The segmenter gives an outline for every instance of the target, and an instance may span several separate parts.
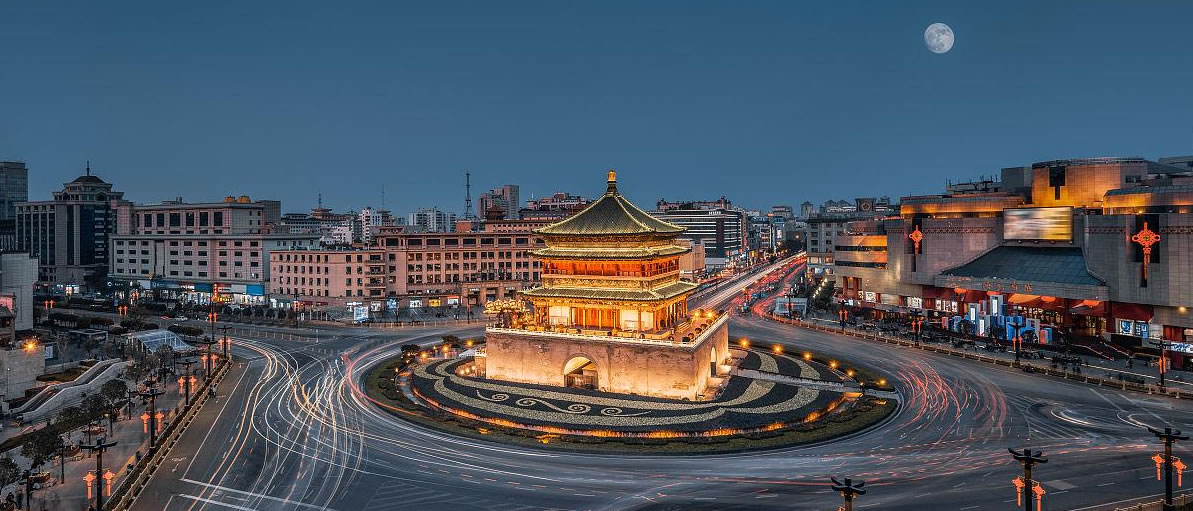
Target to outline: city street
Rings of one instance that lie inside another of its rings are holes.
[[[242,374],[229,376],[214,407],[209,405],[138,502],[141,509],[262,509],[392,509],[398,506],[440,509],[788,509],[794,500],[811,509],[832,509],[840,498],[826,486],[830,474],[865,479],[870,493],[858,500],[858,508],[901,509],[1011,509],[1016,495],[1010,481],[1022,471],[1005,449],[1039,448],[1051,459],[1035,471],[1047,491],[1045,509],[1099,509],[1098,504],[1156,495],[1161,489],[1149,457],[1158,449],[1145,426],[1193,424],[1193,406],[1182,401],[1091,386],[960,359],[784,325],[750,316],[737,316],[731,324],[731,335],[833,354],[893,375],[906,399],[904,407],[889,423],[854,437],[827,444],[776,451],[700,457],[628,457],[570,454],[497,445],[454,437],[414,426],[378,411],[354,391],[367,366],[390,356],[402,342],[430,343],[449,333],[465,339],[482,335],[479,328],[342,333],[317,343],[239,342],[234,352],[245,361]]]

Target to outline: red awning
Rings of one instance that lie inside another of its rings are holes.
[[[1149,305],[1123,303],[1113,302],[1110,307],[1110,313],[1113,318],[1140,321],[1150,321],[1154,314],[1153,306]]]
[[[1086,302],[1084,302],[1070,309],[1071,314],[1085,316],[1098,317],[1102,317],[1106,315],[1106,309],[1105,302],[1098,302],[1097,305],[1091,305]]]

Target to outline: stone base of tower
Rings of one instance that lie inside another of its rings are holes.
[[[727,328],[728,315],[723,314],[706,325],[688,342],[512,329],[490,327],[486,332],[486,346],[483,365],[486,378],[544,385],[567,386],[588,386],[600,391],[677,399],[698,400],[714,397],[703,395],[730,357]]]

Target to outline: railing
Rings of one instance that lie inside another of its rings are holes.
[[[220,383],[226,375],[231,364],[223,363],[210,382],[205,382],[192,397],[191,405],[185,408],[181,416],[167,426],[162,433],[157,444],[149,453],[134,465],[105,503],[105,508],[116,511],[129,510],[161,464],[165,462],[169,453],[195,418],[209,396],[207,389]]]
[[[702,331],[687,342],[674,339],[674,334],[668,339],[652,339],[644,336],[640,337],[627,337],[622,334],[614,335],[612,331],[609,335],[595,335],[580,333],[559,332],[544,330],[535,330],[493,327],[486,328],[486,332],[505,333],[519,335],[529,334],[533,335],[566,339],[574,339],[631,344],[641,344],[659,346],[693,346],[698,345],[721,326],[728,322],[729,313],[722,313],[716,318],[704,325]]]
[[[1193,392],[1169,387],[1162,387],[1156,384],[1145,384],[1087,375],[1082,373],[1055,369],[1022,361],[1006,360],[964,350],[915,342],[879,334],[873,334],[856,331],[844,330],[839,327],[830,327],[795,319],[791,319],[768,313],[761,315],[770,320],[825,332],[847,335],[858,338],[899,345],[997,365],[1020,368],[1027,371],[1098,385],[1151,394],[1163,395],[1179,399],[1193,399]]]

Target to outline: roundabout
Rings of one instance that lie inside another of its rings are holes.
[[[635,454],[691,454],[769,449],[827,441],[873,428],[898,410],[898,396],[891,391],[869,396],[859,382],[823,363],[760,350],[733,349],[732,371],[713,398],[702,401],[688,401],[485,379],[472,376],[472,358],[445,359],[405,365],[401,357],[391,357],[365,371],[364,389],[374,403],[395,415],[446,432],[498,442],[580,451],[610,452],[631,451]]]

